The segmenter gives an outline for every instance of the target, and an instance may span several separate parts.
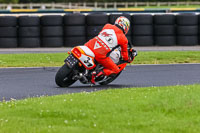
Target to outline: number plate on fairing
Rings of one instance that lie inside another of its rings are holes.
[[[71,68],[73,67],[79,62],[78,59],[77,59],[71,54],[65,59],[65,63]]]
[[[87,69],[91,69],[95,67],[96,65],[93,60],[94,59],[89,56],[82,54],[80,58],[79,59],[86,68]]]

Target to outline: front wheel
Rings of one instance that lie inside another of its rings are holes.
[[[99,82],[100,85],[106,85],[112,82],[120,75],[122,71],[120,72],[116,75],[114,76],[110,76],[106,78],[103,82]]]
[[[56,84],[61,87],[67,87],[71,85],[75,82],[77,81],[72,79],[73,74],[72,72],[72,68],[69,68],[65,63],[58,71],[56,74],[55,79]]]

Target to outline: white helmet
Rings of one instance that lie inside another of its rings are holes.
[[[119,26],[124,30],[125,34],[127,34],[129,30],[130,26],[130,22],[126,17],[122,16],[121,16],[117,18],[115,22],[115,24]]]

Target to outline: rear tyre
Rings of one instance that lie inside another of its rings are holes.
[[[61,87],[67,87],[71,85],[75,82],[76,82],[76,80],[72,80],[73,72],[72,74],[72,69],[70,69],[65,63],[58,71],[56,74],[55,79],[56,84]]]

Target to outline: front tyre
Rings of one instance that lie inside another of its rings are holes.
[[[65,63],[58,71],[56,74],[55,79],[56,84],[61,87],[67,87],[71,85],[75,82],[76,82],[76,80],[72,80],[73,73],[72,72],[72,68],[69,68]]]
[[[112,82],[120,75],[122,71],[117,74],[118,75],[108,77],[102,82],[98,83],[101,85],[106,85]]]

